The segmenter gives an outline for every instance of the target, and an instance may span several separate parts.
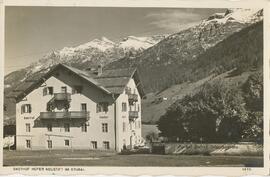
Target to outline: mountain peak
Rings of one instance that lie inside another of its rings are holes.
[[[210,23],[215,23],[224,24],[228,22],[248,23],[251,23],[256,22],[262,20],[262,13],[259,13],[263,10],[261,9],[249,9],[235,8],[233,9],[228,9],[223,13],[216,13],[208,17],[210,18],[207,19],[202,21],[201,25],[206,25]]]

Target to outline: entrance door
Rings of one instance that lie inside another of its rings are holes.
[[[49,140],[47,141],[48,145],[48,149],[52,149],[52,140]]]

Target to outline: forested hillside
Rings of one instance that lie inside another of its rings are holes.
[[[220,78],[224,80],[232,80],[229,82],[239,82],[239,79],[244,81],[248,78],[249,74],[258,71],[262,71],[263,55],[263,22],[258,23],[244,29],[239,32],[232,35],[212,48],[210,48],[204,53],[198,56],[196,60],[184,63],[181,65],[172,65],[170,69],[166,70],[160,67],[159,72],[165,75],[168,74],[166,82],[168,85],[163,86],[165,89],[155,95],[150,95],[148,99],[144,100],[144,108],[143,113],[144,121],[154,123],[159,119],[161,115],[165,113],[167,108],[175,101],[175,98],[183,98],[187,94],[195,94],[199,86],[206,82],[211,82],[211,79],[219,78],[220,74],[227,72],[226,76],[221,76]],[[157,104],[153,102],[154,98],[152,97],[166,97],[168,100]],[[143,77],[142,79],[146,80],[145,78],[151,74],[155,75],[151,73],[151,69],[144,71]],[[171,89],[171,87],[167,88],[171,83],[178,83],[177,88]],[[244,74],[240,75],[244,72]]]

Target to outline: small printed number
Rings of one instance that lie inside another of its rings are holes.
[[[246,168],[242,168],[242,171],[251,171],[252,169],[248,167],[244,167]]]

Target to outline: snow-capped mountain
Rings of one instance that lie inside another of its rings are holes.
[[[95,66],[99,64],[105,65],[111,62],[124,57],[131,55],[135,55],[150,47],[154,45],[160,41],[165,38],[165,35],[157,35],[150,37],[140,37],[130,36],[126,38],[119,42],[114,42],[103,36],[101,39],[95,39],[83,44],[73,47],[64,47],[63,49],[51,52],[42,57],[39,61],[33,63],[27,68],[27,72],[26,77],[20,80],[22,81],[27,78],[27,76],[39,71],[45,70],[43,71],[45,72],[52,66],[58,63],[64,63],[79,66],[83,68],[91,66]]]
[[[147,50],[143,52],[134,59],[126,58],[110,63],[107,67],[111,68],[128,67],[139,67],[143,76],[143,85],[150,91],[158,91],[164,87],[168,87],[168,85],[173,84],[177,79],[169,81],[177,72],[182,65],[196,60],[197,58],[208,50],[235,33],[257,22],[260,22],[263,18],[263,11],[259,9],[228,9],[224,12],[216,13],[203,20],[199,24],[192,27],[171,35],[166,38]],[[165,82],[160,82],[161,78],[163,78]]]
[[[80,45],[71,47],[71,46],[52,52],[46,55],[38,61],[23,69],[16,71],[5,76],[5,95],[8,95],[17,85],[26,80],[37,77],[38,75],[48,71],[49,68],[60,62],[82,69],[86,69],[90,66],[95,66],[98,64],[102,64],[109,68],[131,67],[138,66],[142,76],[142,81],[146,91],[158,91],[175,83],[180,79],[185,80],[187,76],[180,77],[176,74],[181,66],[185,63],[191,62],[196,60],[198,56],[204,53],[209,49],[235,33],[263,19],[263,11],[250,9],[229,9],[224,12],[214,14],[197,25],[174,34],[170,35],[162,35],[147,37],[139,37],[129,36],[118,42],[114,42],[104,37],[100,39],[95,39]],[[182,68],[182,73],[187,68]],[[175,78],[175,75],[182,78]],[[185,73],[188,75],[194,73]]]
[[[262,20],[263,16],[263,11],[260,9],[241,9],[237,8],[239,9],[227,9],[226,12],[222,13],[216,13],[212,15],[207,19],[203,20],[200,26],[202,29],[203,27],[203,26],[208,24],[211,23],[215,23],[224,24],[228,22],[250,23],[253,23]]]

